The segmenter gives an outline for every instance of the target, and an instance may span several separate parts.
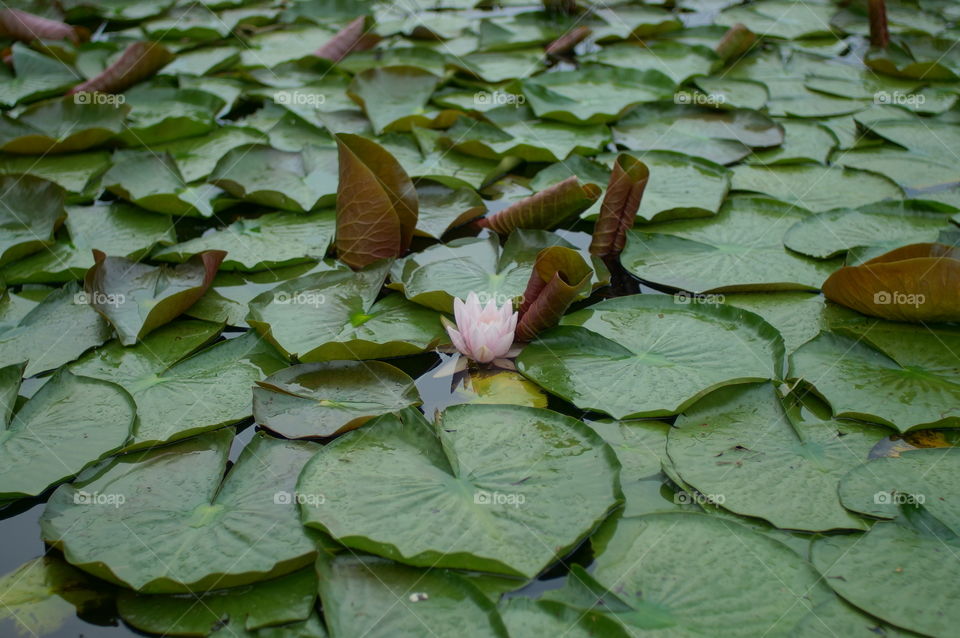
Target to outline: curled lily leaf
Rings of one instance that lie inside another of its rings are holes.
[[[547,54],[556,56],[561,55],[570,51],[578,44],[589,36],[593,32],[589,27],[581,25],[568,31],[548,45],[545,50]]]
[[[960,321],[960,254],[960,248],[936,243],[921,243],[901,247],[856,266],[844,267],[833,273],[823,285],[822,291],[828,299],[867,315],[897,321],[920,322],[937,322]]]
[[[139,82],[152,76],[172,60],[174,55],[161,44],[153,42],[136,42],[129,45],[120,57],[102,72],[69,90],[68,95],[79,93],[119,93]]]
[[[340,133],[337,137],[339,152],[339,177],[336,208],[336,246],[339,259],[354,269],[362,268],[380,259],[398,257],[409,247],[418,218],[418,196],[410,177],[395,158],[379,144],[358,135]]]
[[[352,21],[335,35],[326,43],[313,53],[318,57],[328,59],[335,63],[342,60],[354,51],[368,50],[377,44],[381,38],[370,30],[372,26],[372,20],[365,16],[361,16]]]
[[[491,229],[504,236],[517,228],[538,229],[550,229],[587,209],[599,198],[601,191],[596,184],[580,182],[576,176],[572,176],[560,182],[514,204],[491,216],[479,220],[478,224],[482,227]]]
[[[16,9],[2,9],[0,13],[0,37],[9,38],[25,42],[29,42],[40,39],[49,40],[68,40],[76,44],[88,38],[89,32],[85,29],[46,18]]]
[[[553,246],[541,250],[537,257],[520,307],[516,335],[519,341],[530,341],[540,332],[557,324],[564,313],[580,292],[589,282],[593,271],[576,250],[560,246]]]
[[[730,27],[715,47],[715,51],[720,58],[725,61],[729,61],[737,58],[741,56],[753,47],[757,40],[757,35],[740,22]]]
[[[870,28],[870,42],[872,46],[880,48],[886,48],[890,43],[886,10],[885,4],[885,0],[869,0],[868,4],[868,8]]]
[[[607,189],[595,227],[590,247],[590,254],[602,257],[618,256],[624,249],[627,231],[633,226],[649,176],[649,169],[643,162],[628,154],[621,154],[615,161],[614,168],[609,180]]]

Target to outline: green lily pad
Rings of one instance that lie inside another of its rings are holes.
[[[768,0],[759,5],[739,6],[725,10],[717,17],[716,24],[727,26],[742,23],[753,32],[770,37],[791,39],[832,34],[830,22],[836,10],[831,4],[809,3],[799,4],[785,0]]]
[[[721,164],[731,164],[749,155],[753,149],[780,145],[784,140],[784,132],[780,125],[757,111],[738,109],[722,111],[698,106],[663,103],[653,103],[636,107],[615,124],[613,131],[616,142],[633,151],[663,150],[680,152]]]
[[[953,533],[937,533],[930,529],[895,523],[878,523],[864,535],[826,536],[812,543],[811,560],[824,577],[824,581],[843,598],[862,610],[894,625],[930,636],[948,636],[959,619],[956,593],[951,584],[955,578],[954,557],[960,549],[960,544]]]
[[[447,636],[455,633],[466,638],[507,638],[508,634],[494,605],[466,578],[444,569],[423,570],[374,557],[354,555],[319,560],[320,592],[325,618],[332,636],[366,636],[370,638],[384,638],[396,636]]]
[[[65,217],[63,189],[54,183],[29,175],[19,176],[0,176],[0,189],[3,193],[4,204],[0,210],[0,228],[3,232],[0,242],[0,266],[38,251],[51,244],[53,239],[53,233]]]
[[[6,395],[2,401],[4,429],[0,433],[0,499],[39,495],[49,487],[77,474],[86,466],[121,448],[127,440],[136,416],[135,407],[129,395],[117,385],[96,379],[75,376],[68,372],[59,372],[16,412],[12,411],[24,365],[20,364],[0,369],[0,390]]]
[[[673,152],[661,151],[627,152],[647,165],[650,175],[639,209],[638,218],[639,222],[648,222],[697,217],[705,217],[715,214],[720,208],[730,188],[731,170],[710,161]],[[599,160],[611,167],[617,155],[609,154],[600,156]],[[595,209],[591,209],[584,217],[591,217]]]
[[[900,188],[892,181],[877,174],[855,169],[809,165],[764,166],[742,165],[733,169],[732,189],[762,193],[791,204],[817,213],[836,208],[855,208],[887,199],[901,199],[903,194]]]
[[[616,418],[664,416],[681,412],[707,393],[725,386],[779,377],[783,354],[782,339],[771,326],[752,313],[712,304],[683,304],[663,295],[634,295],[604,301],[564,317],[558,327],[543,333],[522,351],[517,360],[518,370],[536,383],[580,408],[603,412]]]
[[[98,581],[81,571],[71,566],[55,554],[47,554],[24,563],[16,569],[0,577],[0,630],[7,636],[33,636],[48,635],[60,629],[71,619],[79,615],[109,606],[114,594],[110,586]]]
[[[439,239],[449,230],[484,214],[487,209],[483,200],[472,188],[451,188],[441,184],[421,183],[416,185],[419,208],[417,224],[413,234]]]
[[[541,48],[506,51],[473,52],[463,56],[451,56],[447,63],[457,69],[479,78],[487,82],[500,82],[520,77],[527,77],[542,69],[546,56]]]
[[[73,203],[93,200],[99,192],[97,178],[109,169],[111,165],[110,154],[106,151],[61,155],[49,155],[38,158],[31,156],[0,156],[0,174],[7,175],[29,174],[52,182],[59,185],[73,195],[66,201]]]
[[[905,201],[893,203],[879,203],[856,209],[837,209],[803,219],[790,228],[783,237],[783,245],[794,251],[821,259],[837,256],[853,248],[884,244],[894,247],[915,243],[936,242],[940,231],[948,229],[950,225],[949,216],[916,203]]]
[[[112,138],[123,130],[124,118],[130,107],[113,103],[84,103],[71,96],[66,98],[38,103],[27,108],[15,118],[5,115],[0,120],[0,151],[30,155],[41,155],[80,151],[101,145]]]
[[[562,71],[541,75],[523,82],[523,92],[536,116],[580,125],[604,123],[618,119],[630,106],[644,102],[651,102],[668,98],[672,95],[674,84],[668,77],[657,71],[647,71],[601,66],[589,66],[576,71]]]
[[[884,429],[850,422],[805,420],[788,405],[783,406],[772,384],[739,385],[712,393],[687,409],[670,432],[667,451],[682,479],[702,494],[722,496],[722,507],[741,515],[763,518],[779,528],[818,531],[837,529],[867,529],[867,522],[844,509],[837,494],[838,484],[847,471],[865,461],[874,445],[887,435]]]
[[[217,229],[200,237],[155,251],[151,258],[166,262],[183,263],[193,256],[208,250],[224,251],[228,254],[220,266],[223,270],[253,271],[285,267],[309,261],[318,261],[324,257],[333,238],[334,230],[334,212],[329,210],[306,214],[280,212],[268,213],[256,218],[241,218],[222,229]]]
[[[349,88],[349,95],[363,107],[377,134],[390,130],[403,130],[402,122],[413,116],[421,114],[440,79],[430,72],[414,66],[382,66],[363,71],[355,76]]]
[[[50,498],[40,522],[44,540],[63,550],[68,561],[95,575],[145,593],[183,593],[250,584],[283,575],[311,563],[317,548],[299,522],[294,483],[303,465],[318,449],[317,444],[277,440],[258,432],[224,478],[233,432],[224,428],[171,446],[124,455],[89,470],[71,484],[60,487]]]
[[[93,254],[96,264],[86,273],[85,282],[88,303],[106,318],[116,329],[121,342],[125,345],[132,345],[151,331],[175,318],[202,296],[212,282],[215,273],[225,254],[221,251],[211,251],[198,254],[185,263],[174,267],[165,266],[155,267],[121,257],[109,257],[96,249]]]
[[[903,432],[934,427],[956,427],[960,422],[960,377],[952,363],[936,365],[935,360],[945,361],[953,355],[943,352],[942,345],[933,350],[930,343],[918,342],[916,351],[897,360],[863,343],[848,337],[825,333],[807,343],[791,355],[789,378],[806,380],[831,405],[835,417],[855,418],[884,424]]]
[[[112,329],[109,323],[87,303],[86,295],[75,282],[71,282],[53,292],[12,326],[0,332],[0,361],[28,361],[24,375],[29,377],[41,372],[54,369],[77,358],[88,349],[100,345],[112,337]]]
[[[334,204],[338,178],[336,149],[310,146],[299,152],[280,151],[265,145],[250,145],[233,148],[221,158],[209,176],[209,180],[237,198],[265,206],[296,212],[311,211],[319,207]]]
[[[796,553],[781,543],[736,522],[715,516],[693,513],[667,513],[622,519],[604,526],[592,542],[598,554],[592,577],[615,598],[621,598],[622,611],[609,614],[631,629],[671,636],[715,635],[719,626],[741,635],[786,634],[804,614],[808,605],[818,602],[829,594],[812,567]],[[743,606],[743,591],[751,591],[750,605]],[[705,556],[711,557],[710,569],[705,569]],[[717,580],[716,573],[724,573],[724,578]]]
[[[786,352],[789,355],[802,345],[817,336],[829,323],[826,317],[829,313],[845,311],[838,306],[828,303],[822,295],[808,292],[775,292],[773,293],[739,293],[722,295],[723,302],[755,313],[776,328],[783,338]]]
[[[767,165],[815,162],[821,164],[826,164],[832,151],[837,145],[837,140],[833,132],[827,127],[819,123],[810,122],[791,118],[777,119],[778,124],[784,128],[784,142],[779,148],[757,151],[748,158],[748,163]]]
[[[515,597],[506,600],[499,609],[504,623],[512,635],[525,636],[542,635],[561,635],[573,638],[588,638],[601,635],[607,638],[627,638],[630,634],[617,622],[600,613],[592,611],[583,611],[558,602],[546,600],[537,600],[521,597]]]
[[[94,265],[93,250],[137,260],[144,256],[157,244],[169,245],[176,241],[172,220],[168,217],[146,212],[126,203],[115,201],[108,205],[82,206],[67,206],[66,234],[61,234],[53,244],[5,267],[0,273],[5,281],[11,284],[65,282],[82,279],[86,271]]]
[[[12,66],[15,71],[15,77],[7,75],[0,85],[0,104],[11,106],[25,100],[55,95],[82,80],[75,70],[61,61],[33,50],[23,43],[16,42],[12,44],[10,56]]]
[[[901,506],[924,506],[925,512],[956,533],[960,530],[960,510],[953,492],[956,474],[960,460],[960,448],[946,447],[908,450],[895,457],[883,457],[871,460],[852,470],[844,477],[840,485],[839,496],[844,506],[850,510],[881,519],[895,519],[901,516]]]
[[[651,225],[628,231],[626,247],[621,257],[624,267],[639,278],[659,284],[697,293],[735,291],[818,289],[826,278],[843,264],[838,260],[818,261],[784,249],[782,237],[794,224],[811,217],[805,211],[774,200],[756,197],[739,197],[728,200],[716,216],[704,219],[682,220]]]
[[[235,636],[244,636],[247,631],[254,632],[261,628],[303,621],[312,615],[316,597],[317,577],[312,565],[287,575],[241,587],[199,593],[175,594],[142,594],[124,591],[117,599],[117,611],[126,623],[141,631],[169,636],[205,636],[222,627],[221,631],[236,632]]]
[[[125,93],[126,105],[132,106],[127,124],[119,137],[127,146],[148,146],[206,134],[216,128],[215,115],[226,103],[219,96],[197,89],[178,89],[163,87],[137,87]]]
[[[120,150],[113,154],[111,167],[101,178],[105,188],[119,197],[148,210],[167,214],[209,217],[214,213],[214,200],[222,191],[210,184],[197,183],[192,185],[185,182],[172,158],[166,154],[159,154],[150,150]]]
[[[132,450],[182,439],[248,418],[251,414],[251,386],[286,365],[273,348],[251,333],[221,342],[188,356],[216,337],[220,325],[196,321],[181,321],[166,326],[154,332],[136,346],[124,347],[115,341],[90,353],[71,366],[71,371],[118,384],[127,390],[137,404],[138,418],[133,438],[125,449]]]
[[[387,273],[389,263],[379,262],[357,272],[337,270],[317,273],[284,282],[251,300],[247,322],[287,356],[305,362],[337,360],[356,360],[416,354],[447,340],[437,313],[394,294],[377,300]]]
[[[442,312],[452,312],[454,298],[466,299],[470,292],[475,292],[484,304],[492,300],[499,306],[523,296],[537,255],[540,250],[549,246],[573,247],[570,243],[548,231],[519,229],[512,232],[502,248],[495,234],[482,238],[465,238],[433,246],[395,262],[391,270],[391,288],[401,289],[409,300]]]
[[[625,499],[624,516],[631,516],[647,513],[644,509],[651,484],[655,482],[659,491],[660,482],[661,459],[666,457],[666,439],[671,426],[665,422],[648,420],[618,421],[606,419],[587,423],[614,449],[621,466],[620,480]]]
[[[579,421],[547,410],[517,406],[463,405],[448,407],[435,430],[418,415],[384,416],[326,446],[304,469],[298,489],[304,494],[324,494],[327,503],[321,508],[303,508],[305,524],[322,530],[353,549],[373,552],[411,565],[452,567],[531,578],[586,536],[620,500],[615,456],[601,438]],[[382,463],[383,454],[388,451],[392,462]],[[385,518],[393,521],[388,527],[381,524]],[[413,498],[418,506],[408,506]]]
[[[399,369],[382,362],[333,361],[329,362],[297,365],[280,371],[258,382],[253,391],[253,403],[254,417],[257,423],[287,438],[331,437],[361,426],[371,418],[419,404],[421,399],[412,379]]]
[[[655,71],[670,79],[673,85],[681,84],[694,76],[708,75],[719,62],[718,56],[709,48],[702,46],[692,46],[674,41],[664,40],[645,42],[641,44],[630,42],[605,46],[596,52],[585,55],[582,59],[589,62],[597,62],[619,68],[644,72]],[[668,98],[670,93],[660,96],[660,99]]]
[[[162,144],[152,145],[151,148],[159,153],[166,153],[172,158],[184,180],[189,183],[205,178],[212,173],[220,159],[229,151],[240,146],[266,142],[267,136],[263,133],[252,128],[224,126],[204,135],[176,140]]]

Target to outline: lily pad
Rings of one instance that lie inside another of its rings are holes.
[[[95,575],[145,593],[184,593],[249,584],[287,574],[312,562],[317,548],[299,522],[294,485],[302,466],[318,449],[317,444],[276,440],[261,433],[256,435],[224,478],[233,432],[226,428],[170,446],[124,455],[87,471],[73,483],[60,488],[52,495],[40,522],[44,540],[63,550],[68,561]]]
[[[117,611],[126,623],[141,631],[170,636],[205,636],[222,627],[222,631],[235,632],[236,636],[246,636],[245,632],[305,620],[312,614],[316,598],[317,578],[312,565],[284,576],[232,589],[220,589],[207,592],[180,594],[142,594],[124,591],[117,599]]]
[[[178,89],[163,87],[138,87],[125,93],[125,104],[132,108],[120,139],[129,146],[148,146],[206,134],[216,127],[215,114],[226,104],[221,97],[199,89]]]
[[[708,393],[725,386],[779,377],[784,345],[779,335],[770,325],[751,313],[713,304],[683,304],[663,295],[634,295],[604,301],[564,317],[558,327],[543,333],[522,351],[517,360],[518,370],[550,392],[570,401],[582,409],[603,412],[617,418],[664,416],[679,413]]]
[[[120,150],[113,154],[111,167],[102,177],[103,186],[119,197],[148,210],[168,214],[210,217],[214,211],[214,200],[222,191],[210,184],[186,184],[171,156],[149,150]]]
[[[63,189],[54,183],[29,175],[0,176],[0,189],[3,193],[4,204],[0,210],[0,228],[3,232],[0,242],[0,266],[40,250],[52,243],[54,232],[65,217],[64,200],[65,195]]]
[[[620,421],[605,419],[587,423],[613,448],[621,465],[620,480],[625,499],[623,516],[632,516],[647,513],[644,508],[651,484],[656,484],[657,492],[662,484],[660,479],[661,460],[666,458],[666,448],[667,434],[671,427],[667,422],[649,420],[634,420]]]
[[[692,77],[708,75],[713,68],[719,64],[719,58],[711,49],[700,45],[692,46],[679,42],[667,40],[652,40],[641,44],[631,42],[615,44],[603,47],[599,51],[585,55],[582,59],[633,71],[661,73],[675,85],[681,84]],[[668,95],[661,95],[659,99],[668,99]]]
[[[779,528],[818,531],[837,529],[867,529],[867,522],[844,509],[837,494],[838,484],[847,471],[865,461],[874,445],[887,435],[883,428],[849,422],[805,420],[788,402],[784,406],[770,383],[737,386],[712,393],[687,409],[670,432],[667,449],[674,466],[684,481],[702,494],[722,495],[722,507],[741,515],[763,518]]]
[[[243,420],[251,415],[251,385],[287,365],[275,350],[252,333],[221,342],[188,356],[216,337],[220,325],[197,321],[184,321],[167,325],[148,336],[138,346],[124,347],[116,341],[92,352],[70,367],[74,372],[114,382],[126,389],[137,404],[138,418],[133,438],[125,449],[138,449],[177,440]]]
[[[399,369],[382,362],[333,361],[329,362],[297,365],[280,371],[258,382],[253,391],[254,417],[257,423],[287,438],[330,437],[359,427],[372,418],[419,404],[420,398],[412,379]]]
[[[122,131],[124,118],[130,107],[123,105],[100,103],[95,104],[79,102],[73,96],[61,99],[38,103],[27,108],[15,119],[5,114],[0,121],[0,150],[12,153],[41,156],[51,153],[63,153],[80,151],[101,145]]]
[[[85,286],[89,303],[113,325],[123,345],[132,345],[148,333],[179,315],[203,295],[212,282],[215,272],[226,253],[219,251],[210,251],[198,254],[187,262],[175,267],[162,266],[154,267],[122,257],[109,257],[99,250],[94,250],[94,258],[96,263],[85,275]]]
[[[88,465],[121,448],[127,440],[136,415],[135,407],[129,395],[117,385],[96,379],[75,376],[68,372],[59,372],[16,412],[12,412],[24,365],[20,364],[0,369],[0,390],[5,395],[2,401],[4,428],[0,434],[0,499],[39,495],[49,487],[75,475]]]
[[[52,182],[59,185],[72,195],[66,200],[71,203],[93,200],[99,192],[97,180],[111,165],[110,154],[106,151],[91,152],[61,155],[50,155],[38,158],[31,156],[0,156],[0,174],[5,175],[29,174]]]
[[[379,558],[353,554],[318,560],[318,571],[320,575],[320,595],[324,610],[324,616],[332,636],[366,636],[372,638],[423,635],[446,636],[454,633],[471,638],[507,638],[508,634],[494,605],[466,578],[444,569],[425,570],[398,564]]]
[[[166,153],[172,158],[184,180],[189,183],[205,178],[212,173],[220,159],[228,152],[236,147],[265,142],[268,136],[252,128],[224,126],[204,135],[176,140],[151,147],[159,153]]]
[[[483,200],[473,189],[464,187],[458,188],[451,188],[442,184],[420,183],[417,187],[419,206],[417,225],[413,234],[439,239],[449,230],[484,214],[487,209]]]
[[[795,224],[811,217],[804,211],[774,200],[757,197],[737,197],[727,201],[716,216],[704,219],[674,221],[645,226],[628,232],[626,246],[621,258],[625,268],[639,278],[662,285],[698,293],[708,292],[818,289],[829,275],[842,264],[839,260],[817,261],[784,249],[782,237]]]
[[[731,164],[749,155],[753,149],[777,146],[784,142],[784,132],[780,125],[757,111],[742,109],[720,111],[698,106],[663,103],[652,103],[634,108],[612,128],[616,142],[633,151],[663,150],[680,152],[722,164]]]
[[[8,362],[29,361],[24,373],[27,377],[56,368],[77,358],[88,349],[99,345],[111,338],[112,330],[109,323],[88,304],[86,296],[76,283],[71,282],[52,293],[12,326],[0,332],[0,360]]]
[[[304,494],[324,493],[327,503],[321,508],[303,508],[306,525],[323,530],[352,549],[369,551],[412,565],[470,569],[531,578],[586,536],[620,500],[615,456],[599,436],[579,421],[544,409],[491,405],[459,405],[446,409],[436,430],[418,415],[384,416],[326,446],[304,469],[298,489]],[[380,463],[386,450],[393,460],[390,464]],[[381,525],[385,517],[393,522],[390,526]]]
[[[227,255],[219,268],[223,270],[254,271],[284,267],[310,261],[318,261],[324,257],[332,241],[334,232],[334,211],[325,210],[307,214],[279,212],[267,213],[255,218],[241,218],[224,228],[214,230],[194,239],[155,251],[151,258],[166,262],[183,263],[195,255],[208,251],[222,251]]]
[[[412,66],[383,66],[361,71],[354,78],[349,89],[350,96],[363,107],[377,134],[390,130],[403,130],[402,122],[412,116],[422,113],[426,104],[439,82],[439,78],[426,70]]]
[[[801,347],[791,355],[789,378],[806,380],[832,406],[834,417],[853,418],[880,423],[894,428],[901,432],[934,427],[956,427],[960,422],[960,376],[948,366],[937,370],[929,360],[936,353],[920,350],[916,352],[913,359],[894,360],[882,352],[849,337],[825,333]],[[940,351],[935,359],[953,356]]]
[[[836,208],[855,208],[887,199],[901,199],[903,194],[900,188],[892,181],[877,174],[855,169],[809,165],[793,165],[768,167],[748,165],[740,165],[733,170],[732,189],[762,193],[793,205],[815,212],[821,212]]]
[[[718,17],[716,23],[727,26],[741,23],[754,32],[770,37],[790,39],[833,34],[830,23],[836,9],[832,5],[825,3],[805,3],[799,4],[783,0],[768,0],[759,5],[739,6],[725,10]]]
[[[437,313],[394,294],[377,300],[387,273],[388,263],[379,262],[357,272],[337,270],[317,273],[284,282],[251,300],[247,322],[287,356],[305,362],[337,360],[357,360],[419,353],[447,340]]]

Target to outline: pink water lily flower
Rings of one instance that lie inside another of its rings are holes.
[[[478,296],[471,291],[465,302],[456,297],[454,301],[454,310],[456,325],[443,318],[443,323],[454,345],[461,354],[479,363],[496,363],[510,353],[519,314],[513,311],[512,305],[509,301],[498,309],[494,300],[489,301],[485,307],[481,306]]]

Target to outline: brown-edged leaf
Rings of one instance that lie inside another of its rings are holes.
[[[530,341],[540,332],[557,324],[564,313],[584,286],[588,285],[593,271],[580,254],[575,250],[560,246],[553,246],[541,250],[538,254],[522,300],[516,332],[516,338],[520,341]]]
[[[98,250],[93,250],[95,265],[88,270],[85,277],[85,289],[88,302],[113,325],[123,345],[131,345],[155,329],[171,321],[193,305],[208,289],[226,252],[215,250],[198,253],[185,263],[175,266],[153,266],[121,257],[108,256]]]
[[[99,74],[72,88],[67,94],[87,92],[119,93],[139,82],[152,76],[172,60],[174,55],[161,44],[153,42],[136,42],[129,45],[117,60]]]
[[[592,31],[589,27],[581,25],[570,30],[565,33],[548,45],[545,50],[547,54],[556,56],[564,54],[571,50],[578,44],[590,35]]]
[[[51,40],[68,40],[76,44],[89,37],[89,31],[82,27],[76,27],[59,21],[53,20],[15,9],[2,9],[0,13],[0,37],[8,38],[25,42],[31,42],[38,39]]]
[[[418,197],[410,177],[395,158],[380,145],[366,138],[351,134],[336,135],[339,149],[339,178],[336,207],[337,213],[336,246],[339,258],[355,270],[381,259],[398,257],[408,248],[418,219]]]
[[[643,162],[630,155],[622,154],[616,158],[607,189],[594,230],[589,253],[601,257],[617,256],[623,251],[627,231],[633,226],[649,176],[649,169]]]
[[[937,322],[960,321],[960,248],[936,243],[921,243],[901,247],[856,266],[842,268],[833,273],[822,286],[822,291],[828,299],[867,315],[897,321],[920,322]]]
[[[580,182],[576,176],[572,176],[560,182],[512,205],[493,215],[477,221],[480,227],[489,228],[502,235],[508,234],[517,228],[536,229],[552,229],[564,221],[586,210],[599,198],[601,190],[596,184]]]
[[[729,61],[738,58],[751,49],[757,41],[757,35],[740,22],[730,27],[715,47],[715,51],[720,58],[725,61]]]
[[[335,63],[340,61],[352,52],[367,50],[375,46],[381,39],[378,35],[370,31],[373,22],[366,16],[362,16],[355,19],[342,29],[330,40],[314,52],[316,56],[330,60]]]
[[[885,4],[885,0],[868,0],[868,8],[870,28],[870,42],[872,46],[880,48],[886,48],[890,42],[887,17]]]

